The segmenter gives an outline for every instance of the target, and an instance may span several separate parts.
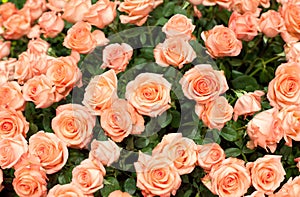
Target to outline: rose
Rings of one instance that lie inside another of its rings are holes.
[[[182,86],[183,94],[188,98],[196,101],[197,103],[204,104],[214,100],[221,94],[225,93],[229,88],[223,71],[218,71],[213,69],[211,65],[207,64],[200,64],[195,66],[186,72],[180,80],[179,82]]]
[[[39,17],[38,23],[41,29],[41,33],[43,33],[46,38],[48,37],[53,38],[55,37],[63,30],[64,26],[64,22],[62,18],[60,13],[57,14],[55,11],[47,11],[49,12],[44,12],[40,18]]]
[[[89,159],[93,161],[96,164],[101,163],[106,166],[110,166],[111,164],[119,159],[121,149],[118,147],[119,146],[109,139],[107,140],[109,141],[98,141],[94,139],[91,144],[91,149],[89,153]]]
[[[18,12],[18,11],[14,3],[10,2],[7,2],[0,5],[0,15],[2,20],[0,21],[6,21],[9,17]]]
[[[4,171],[0,170],[0,190],[1,192],[4,187],[2,184],[3,182],[3,172]],[[126,197],[126,196],[125,195],[125,197]]]
[[[12,138],[2,138],[0,141],[0,165],[2,169],[6,169],[11,168],[18,162],[22,155],[28,151],[28,147],[26,139],[20,134],[18,135],[17,135]]]
[[[191,63],[196,57],[196,53],[188,42],[187,40],[180,38],[180,39],[176,37],[167,39],[162,43],[160,43],[155,47],[154,52],[154,56],[157,64],[158,64],[163,67],[167,67],[171,65],[180,69],[185,65],[183,64]]]
[[[273,155],[265,155],[264,157],[260,158],[259,157],[256,161],[247,163],[247,167],[251,173],[252,184],[255,188],[257,191],[261,191],[268,195],[272,194],[280,185],[280,184],[284,179],[285,174],[286,174],[284,169],[281,163],[281,156]]]
[[[262,13],[262,14],[259,21],[259,30],[268,37],[272,37],[271,38],[276,36],[284,30],[284,21],[279,12],[277,12],[273,10],[269,10],[266,12]]]
[[[242,42],[237,39],[234,32],[229,28],[225,27],[222,25],[217,25],[212,29],[208,31],[205,31],[201,33],[201,37],[204,41],[209,54],[210,55],[214,58],[228,56],[237,56],[241,52],[242,46]]]
[[[64,12],[62,16],[62,18],[71,23],[75,23],[80,21],[84,18],[84,14],[88,12],[91,6],[91,0],[69,0],[64,6]]]
[[[131,195],[129,193],[120,191],[121,190],[118,190],[111,192],[108,197],[131,197]]]
[[[5,41],[4,43],[1,39],[0,42],[0,59],[1,59],[8,56],[10,54],[10,50],[11,42],[9,41]]]
[[[68,147],[75,148],[83,148],[87,146],[91,139],[93,134],[93,129],[95,125],[96,121],[95,116],[91,115],[91,114],[87,108],[78,104],[65,104],[60,106],[56,108],[56,116],[52,120],[51,125],[54,132],[62,141],[66,143]]]
[[[77,166],[73,169],[72,174],[72,184],[73,184],[77,187],[85,194],[92,194],[103,187],[103,176],[105,176],[106,172],[104,167],[103,167],[101,163],[99,163],[96,165],[90,160],[89,159],[85,159]]]
[[[189,0],[190,3],[194,5],[199,5],[203,3],[203,0]]]
[[[299,187],[300,189],[300,176],[296,176],[293,180],[291,176],[289,179],[281,188],[277,193],[269,195],[269,197],[294,197],[298,196],[299,192],[300,192]]]
[[[260,0],[260,5],[265,8],[269,8],[270,6],[270,0]]]
[[[168,105],[171,101],[170,95],[171,85],[162,75],[153,73],[141,73],[132,81],[127,84],[126,89],[125,97],[131,105],[135,107],[138,112],[142,115],[153,117],[160,115],[172,106]]]
[[[0,70],[5,76],[5,82],[9,80],[13,80],[14,78],[14,74],[15,64],[17,60],[14,58],[9,58],[9,59],[1,61],[0,62]]]
[[[217,4],[222,7],[226,9],[230,10],[233,2],[233,0],[201,0],[204,1],[200,4],[203,4],[205,6],[215,6]],[[196,4],[196,5],[199,4],[199,1],[195,0],[190,1],[194,4],[193,2],[197,3]]]
[[[136,111],[126,100],[120,99],[116,99],[112,104],[110,108],[104,110],[101,116],[101,121],[100,119],[101,126],[105,132],[105,134],[109,136],[113,141],[117,142],[121,142],[126,137],[131,134],[141,134],[144,130],[145,129],[143,117],[139,114]]]
[[[37,24],[33,26],[32,26],[27,34],[27,37],[30,39],[40,38],[41,32],[40,26]]]
[[[261,103],[260,105],[261,99],[261,95],[262,97],[265,93],[262,91],[257,90],[253,92],[246,93],[240,97],[239,97],[234,106],[233,112],[234,112],[233,120],[237,122],[238,116],[243,115],[244,115],[244,120],[248,115],[252,115],[256,112],[260,111],[261,109]]]
[[[22,89],[21,87],[17,82],[13,81],[11,81],[1,84],[0,89],[0,106],[7,106],[16,110],[21,110],[22,112],[25,108],[26,103],[23,96],[22,91],[21,93]]]
[[[186,37],[187,40],[191,39],[193,35],[192,34],[195,28],[195,25],[192,24],[192,20],[188,18],[184,15],[180,14],[175,14],[177,15],[173,15],[164,26],[163,25],[162,31],[166,34],[167,38],[178,38],[182,39]]]
[[[259,16],[260,12],[260,9],[258,7],[260,3],[260,0],[234,0],[231,8],[235,11],[236,11],[241,14],[248,12],[250,12],[256,15],[257,16]]]
[[[133,164],[135,168],[137,176],[137,187],[141,189],[144,196],[170,196],[170,192],[174,196],[181,184],[181,179],[172,161],[167,158],[163,155],[159,154],[151,157],[147,155],[140,152],[139,154],[138,161]]]
[[[265,197],[264,193],[259,191],[256,191],[254,192],[250,195],[244,196],[247,197]]]
[[[32,54],[40,55],[42,54],[46,54],[50,46],[50,44],[49,43],[45,41],[40,38],[38,38],[34,40],[31,40],[28,42],[27,51]]]
[[[44,0],[26,0],[26,1],[22,9],[29,9],[31,21],[34,21],[39,18],[46,9],[46,1]]]
[[[26,153],[22,154],[22,155],[18,161],[18,162],[12,167],[16,170],[20,168],[33,168],[31,167],[38,169],[42,169],[44,172],[44,170],[41,165],[40,160],[36,155],[32,155],[27,151]]]
[[[103,50],[103,62],[101,66],[101,68],[106,69],[104,68],[109,68],[114,70],[116,74],[125,71],[126,67],[128,64],[133,54],[133,50],[131,46],[125,43],[120,44],[116,43],[106,46]]]
[[[71,183],[67,184],[61,185],[56,185],[50,189],[48,194],[47,197],[65,197],[66,195],[67,194],[71,196],[82,197],[88,197],[88,195],[84,195],[82,191],[76,186],[74,184],[70,184]]]
[[[299,15],[300,3],[296,1],[290,1],[288,2],[283,4],[279,11],[281,15],[284,20],[285,26],[287,30],[287,32],[294,36],[299,40],[300,40],[300,19]]]
[[[103,111],[104,110],[110,107],[113,101],[118,98],[117,93],[117,78],[116,74],[113,69],[108,71],[100,75],[98,75],[91,79],[91,80],[85,90],[84,97],[82,103],[87,107],[94,113],[92,114],[101,115]]]
[[[50,10],[58,12],[61,12],[69,0],[48,0],[48,3],[46,5]]]
[[[211,144],[198,145],[197,148],[197,159],[198,165],[202,168],[207,172],[209,172],[214,165],[216,165],[221,162],[225,159],[225,153],[224,151],[219,144],[215,143],[209,143]]]
[[[294,43],[287,43],[284,47],[285,56],[289,63],[290,62],[295,62],[300,63],[300,42],[296,42]]]
[[[99,28],[103,28],[113,22],[117,14],[116,9],[117,4],[116,2],[112,2],[108,0],[100,0],[98,1],[90,7],[90,9],[84,15],[84,19],[82,20],[89,22],[90,24],[95,26]]]

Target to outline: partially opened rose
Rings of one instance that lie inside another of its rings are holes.
[[[65,197],[66,195],[67,194],[72,197],[86,197],[88,196],[84,194],[82,190],[81,190],[75,185],[71,183],[67,184],[61,185],[58,184],[51,188],[48,193],[47,197]]]
[[[69,22],[74,23],[81,21],[84,17],[84,14],[88,12],[91,6],[91,0],[70,0],[66,2],[66,4],[62,7],[64,8],[64,12],[62,16],[63,18],[64,19]]]
[[[30,13],[31,22],[32,21],[34,21],[39,18],[46,9],[46,1],[44,0],[26,0],[26,1],[22,9],[29,9]]]
[[[46,1],[48,2],[46,5],[50,10],[58,12],[62,11],[65,6],[69,0],[50,0]]]
[[[268,10],[268,11],[262,14],[259,21],[259,30],[263,33],[268,37],[274,37],[276,36],[284,30],[284,21],[279,12],[277,12],[274,10]]]
[[[0,59],[1,59],[8,56],[10,54],[10,50],[11,42],[9,41],[5,41],[4,43],[1,39],[0,42]]]
[[[7,2],[0,5],[0,12],[1,18],[4,22],[5,21],[12,15],[16,13],[17,13],[18,10],[17,9],[14,3],[10,2]]]
[[[285,45],[284,46],[284,51],[286,56],[286,60],[289,62],[295,62],[300,63],[300,42],[294,42],[292,43],[288,43]]]
[[[46,38],[48,37],[53,38],[55,37],[63,30],[64,26],[64,22],[62,18],[60,13],[57,14],[55,11],[50,11],[48,12],[44,12],[40,18],[39,17],[38,23],[41,29],[41,33],[43,33]]]
[[[299,195],[300,189],[300,176],[297,176],[293,178],[291,176],[289,179],[281,188],[277,193],[269,195],[269,197],[297,197]]]
[[[30,40],[28,43],[27,50],[29,53],[39,55],[46,54],[50,46],[50,44],[46,41],[40,38],[36,38],[38,39]]]
[[[213,166],[221,162],[225,159],[225,155],[226,156],[224,151],[219,144],[215,143],[209,143],[211,144],[198,145],[197,148],[197,159],[198,165],[202,168],[207,172],[209,172]]]
[[[1,84],[0,89],[0,106],[7,106],[16,110],[21,110],[22,112],[25,108],[26,103],[22,93],[22,89],[20,85],[15,81],[11,81]]]
[[[111,192],[108,197],[131,197],[131,195],[129,193],[120,191],[121,190],[118,190]]]
[[[260,0],[234,0],[231,7],[232,9],[232,10],[236,11],[241,14],[248,12],[250,12],[259,16],[260,12],[261,9],[259,8],[258,7],[260,3]]]
[[[288,2],[283,4],[279,11],[280,12],[283,19],[284,19],[285,25],[286,28],[288,33],[294,36],[299,40],[300,40],[300,20],[299,16],[300,2],[298,1],[290,1]]]

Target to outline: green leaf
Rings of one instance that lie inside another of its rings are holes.
[[[259,86],[255,78],[254,77],[246,76],[248,75],[244,75],[239,77],[238,77],[235,79],[231,81],[234,89],[242,89],[248,91],[254,91],[260,88],[259,87]]]
[[[135,179],[131,178],[129,178],[125,181],[124,185],[124,189],[126,193],[127,192],[132,195],[135,193],[136,189],[136,183]]]
[[[112,177],[105,177],[104,182],[104,186],[100,191],[102,196],[104,197],[108,197],[110,193],[116,190],[120,190],[120,186],[118,180],[116,178]]]
[[[147,40],[147,37],[145,33],[144,32],[140,34],[140,40],[142,44],[145,44]]]
[[[160,128],[164,128],[171,123],[172,119],[172,117],[171,113],[167,112],[164,112],[163,114],[158,117],[158,124],[162,127]]]
[[[237,132],[233,129],[229,127],[226,127],[222,129],[221,133],[220,133],[223,138],[228,141],[231,141],[232,142],[237,140],[238,136]]]
[[[163,10],[164,15],[165,17],[169,17],[169,16],[173,15],[175,7],[175,2],[170,2],[166,4]]]
[[[233,59],[229,61],[230,65],[236,67],[238,67],[242,65],[243,64],[243,60],[237,59]]]
[[[238,148],[229,148],[225,150],[225,153],[227,157],[236,157],[240,155],[241,154],[241,150]]]
[[[188,190],[184,193],[183,197],[190,197],[192,195],[193,191],[194,190],[190,189]]]
[[[172,117],[171,127],[172,126],[174,128],[178,128],[180,126],[181,120],[181,114],[177,111],[173,111],[171,112],[172,114],[173,119]]]
[[[150,142],[148,138],[140,138],[138,139],[134,142],[136,147],[140,149],[145,147],[148,146],[149,142]]]

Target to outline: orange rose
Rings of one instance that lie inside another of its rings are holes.
[[[84,195],[83,193],[78,187],[71,183],[72,184],[68,184],[60,185],[58,184],[54,186],[54,187],[49,190],[47,197],[65,197],[66,195],[67,194],[71,196],[78,197],[88,197],[88,195]]]
[[[255,147],[259,146],[265,149],[269,148],[272,153],[276,150],[277,144],[282,138],[283,136],[283,131],[281,127],[281,124],[280,119],[277,118],[278,114],[278,109],[274,108],[256,114],[252,120],[248,122],[247,129],[248,136],[250,137],[251,141],[247,143],[248,148],[252,149]]]
[[[110,166],[113,163],[119,159],[121,149],[118,147],[119,146],[109,139],[107,140],[109,141],[98,141],[94,139],[91,144],[91,149],[89,155],[89,159],[93,161],[95,164],[99,164],[100,163],[106,166]]]
[[[214,58],[228,56],[236,56],[240,54],[242,47],[242,42],[236,38],[236,36],[234,32],[229,28],[225,27],[222,25],[216,25],[212,30],[206,31],[201,33],[201,36],[204,41],[209,54]]]
[[[62,16],[62,18],[71,23],[75,23],[80,21],[84,18],[84,14],[88,12],[91,6],[91,0],[69,0],[64,6],[64,12]]]
[[[299,41],[300,39],[300,16],[299,12],[300,8],[300,2],[294,1],[290,1],[288,2],[283,4],[279,11],[281,15],[284,20],[287,31],[289,33],[293,36],[295,36]]]
[[[22,135],[26,138],[26,134],[29,130],[29,124],[26,120],[21,111],[17,111],[13,109],[0,107],[0,139],[13,138],[16,136],[21,134]]]
[[[261,103],[260,105],[261,99],[261,95],[262,97],[265,93],[262,91],[257,90],[257,91],[247,93],[238,98],[234,106],[233,112],[234,112],[233,120],[236,121],[240,115],[244,115],[244,120],[248,115],[252,115],[256,112],[257,112],[261,110]]]
[[[46,1],[48,2],[46,5],[49,9],[53,11],[60,12],[62,11],[69,0],[50,0]]]
[[[293,180],[291,176],[288,181],[282,187],[277,193],[269,195],[269,197],[297,197],[299,195],[300,189],[300,176],[296,176]]]
[[[154,52],[154,56],[157,64],[158,64],[163,67],[167,67],[171,65],[180,69],[185,65],[183,64],[191,63],[196,57],[196,53],[188,42],[188,41],[184,39],[180,39],[176,37],[167,39],[162,43],[160,43],[155,47]]]
[[[4,43],[1,39],[0,42],[0,59],[1,59],[8,56],[10,54],[10,50],[11,42],[9,41],[5,41]]]
[[[46,38],[48,37],[53,38],[55,37],[63,30],[64,26],[64,22],[62,18],[60,13],[57,14],[55,11],[47,11],[49,12],[44,12],[40,18],[39,17],[38,23],[41,29],[41,33],[43,33]]]
[[[151,157],[151,156],[144,154],[140,152],[139,155],[138,161],[134,163],[135,168],[137,176],[137,187],[141,189],[143,196],[170,196],[170,194],[175,195],[177,191],[181,184],[181,180],[180,176],[171,160],[163,155],[159,154]]]
[[[37,25],[32,26],[27,34],[27,37],[30,39],[40,38],[41,32],[40,26],[36,24]]]
[[[50,46],[50,44],[44,40],[40,39],[42,38],[38,38],[34,40],[30,40],[28,43],[27,51],[32,54],[40,55],[42,54],[46,54]]]
[[[77,187],[85,194],[92,194],[103,187],[103,177],[106,173],[105,169],[102,164],[100,165],[95,165],[91,160],[87,159],[85,159],[77,166],[73,169],[72,174],[72,184],[73,184]]]
[[[259,8],[258,7],[260,3],[260,0],[234,0],[232,5],[232,9],[235,11],[236,11],[241,14],[248,12],[250,12],[256,15],[257,16],[259,16],[261,9]]]
[[[133,54],[133,48],[129,45],[125,43],[120,44],[116,43],[106,46],[103,50],[103,63],[100,67],[104,69],[107,68],[113,69],[116,73],[117,74],[121,72],[125,71],[126,67],[129,63]]]
[[[263,192],[268,195],[269,195],[273,193],[280,185],[280,184],[284,179],[286,174],[284,169],[281,163],[281,156],[273,155],[265,155],[264,157],[260,158],[258,158],[255,162],[251,162],[247,163],[247,168],[250,170],[251,174],[252,184],[258,192],[259,191]]]
[[[120,15],[120,17],[121,23],[126,24],[128,23],[137,25],[138,26],[142,26],[146,21],[149,15],[149,13],[159,5],[163,3],[163,0],[142,0],[144,1],[136,0],[126,0],[120,4],[118,8],[118,10],[122,12],[126,12],[128,15]]]
[[[133,105],[140,114],[148,116],[153,117],[160,115],[171,107],[169,104],[171,101],[170,95],[171,85],[163,76],[159,74],[149,73],[142,73],[137,76],[134,80],[129,82],[126,87],[126,91],[125,96],[129,103]]]
[[[284,21],[280,14],[274,10],[268,10],[268,11],[263,13],[260,18],[259,23],[259,30],[268,37],[270,37],[271,38],[276,36],[284,30]]]
[[[101,115],[101,121],[100,119],[101,126],[105,132],[105,134],[109,136],[112,140],[116,142],[120,142],[129,135],[132,134],[139,134],[143,132],[145,128],[144,125],[144,120],[142,116],[138,114],[135,110],[126,100],[121,99],[117,99],[112,103],[111,107],[104,110]]]
[[[27,152],[28,151],[28,147],[26,139],[20,134],[18,135],[17,135],[12,138],[2,138],[0,141],[0,165],[2,169],[6,169],[11,168],[18,162],[22,155],[22,154]]]
[[[0,15],[3,21],[6,21],[9,17],[18,12],[18,10],[15,5],[15,4],[11,2],[6,2],[8,3],[1,4],[0,7]]]
[[[91,80],[85,90],[84,98],[82,102],[85,106],[89,108],[93,113],[97,115],[101,115],[103,111],[111,106],[113,101],[118,98],[117,93],[117,78],[116,74],[113,69],[108,71],[100,75],[98,75],[91,79]]]
[[[27,81],[22,88],[23,94],[25,101],[31,101],[35,103],[37,109],[38,108],[46,108],[52,105],[55,101],[55,88],[53,83],[44,75],[40,75],[32,78]]]
[[[87,146],[91,139],[93,134],[93,129],[95,125],[95,120],[96,122],[95,116],[91,115],[87,108],[78,104],[65,104],[60,106],[56,108],[56,116],[52,120],[52,128],[57,137],[67,144],[68,147],[75,148],[83,148]]]
[[[187,71],[184,75],[180,80],[180,84],[182,85],[182,89],[185,96],[190,99],[195,101],[201,104],[205,104],[216,99],[220,95],[224,93],[228,90],[228,85],[223,71],[218,71],[213,69],[211,65],[207,64],[199,64]]]
[[[108,0],[100,0],[98,1],[90,7],[89,11],[84,14],[84,19],[82,20],[86,21],[92,25],[93,25],[99,28],[103,28],[108,25],[112,23],[115,18],[117,14],[116,10],[117,4],[116,2],[112,2]]]
[[[297,42],[293,43],[289,43],[285,45],[284,46],[284,50],[286,57],[286,58],[288,61],[289,62],[295,62],[300,63],[300,42]]]
[[[120,191],[121,190],[117,190],[112,192],[111,192],[108,197],[132,197],[129,193]]]
[[[26,2],[23,7],[22,9],[29,9],[30,13],[31,21],[34,21],[39,18],[46,9],[46,1],[44,0],[26,0]]]
[[[221,162],[225,159],[225,155],[226,156],[224,151],[219,144],[215,143],[209,143],[211,144],[198,145],[197,148],[197,157],[198,165],[202,168],[207,172],[209,172],[213,166]]]
[[[193,37],[192,32],[194,31],[195,27],[196,26],[192,24],[192,20],[188,18],[184,15],[180,14],[175,14],[177,15],[172,16],[164,26],[163,25],[162,31],[166,34],[167,38],[175,38],[173,37],[180,38],[180,39],[186,37],[187,40],[189,40]]]
[[[16,110],[21,110],[22,112],[25,108],[25,104],[26,104],[22,93],[22,89],[20,85],[16,82],[15,81],[11,81],[9,82],[8,82],[1,84],[0,89],[0,106],[4,106],[3,107],[7,106]]]

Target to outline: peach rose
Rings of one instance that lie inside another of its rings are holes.
[[[120,17],[121,23],[126,24],[128,23],[138,25],[136,26],[141,26],[146,22],[150,12],[154,10],[157,6],[163,3],[163,0],[142,0],[144,1],[136,0],[126,0],[120,4],[118,8],[119,11],[127,13],[129,15],[120,15]]]
[[[171,101],[170,95],[171,85],[162,75],[153,73],[140,73],[134,80],[129,82],[126,87],[126,91],[125,96],[129,103],[133,105],[140,114],[152,117],[156,117],[160,115],[171,107],[169,104]]]
[[[265,197],[264,193],[259,191],[256,191],[254,192],[250,195],[244,196],[247,197]]]
[[[158,64],[163,67],[167,67],[171,65],[180,69],[184,66],[184,64],[190,63],[197,57],[195,52],[194,50],[188,42],[188,41],[184,39],[180,39],[176,37],[167,39],[162,43],[160,43],[155,47],[154,52],[154,56],[157,64]]]
[[[224,151],[219,144],[215,143],[209,143],[211,144],[198,145],[197,148],[197,159],[198,165],[202,168],[207,172],[209,172],[213,166],[221,162],[225,159],[225,155],[226,156]]]
[[[30,40],[31,39],[39,38],[41,34],[41,30],[39,25],[34,25],[34,26],[30,28],[29,33],[28,31],[27,36]]]
[[[4,43],[1,39],[0,42],[0,59],[1,59],[8,56],[10,54],[10,50],[11,42],[9,41],[5,41]]]
[[[241,14],[248,12],[250,12],[256,15],[257,16],[259,16],[261,9],[259,8],[258,7],[260,3],[260,0],[234,0],[232,6],[233,11],[236,11]]]
[[[284,46],[284,50],[286,58],[288,62],[295,62],[300,63],[300,42],[297,42],[293,43],[288,43],[285,45]]]
[[[287,29],[287,32],[294,36],[299,40],[300,40],[300,19],[299,14],[300,6],[300,2],[294,1],[290,1],[288,2],[283,4],[279,11],[281,15],[284,20],[286,29]]]
[[[26,0],[26,1],[22,9],[29,9],[30,13],[31,21],[34,21],[39,18],[46,9],[46,1],[44,0]]]
[[[269,197],[297,197],[299,195],[300,189],[300,176],[296,176],[293,180],[291,176],[287,182],[288,183],[285,183],[277,193],[269,195]]]
[[[17,60],[14,58],[9,58],[9,59],[1,61],[0,62],[0,71],[2,76],[0,80],[0,84],[6,83],[8,81],[13,81],[14,79],[15,62],[16,64]]]
[[[296,158],[295,157],[294,162],[298,163],[296,165],[299,170],[300,173],[300,157]]]
[[[90,7],[92,6],[91,4],[91,0],[69,0],[64,6],[64,12],[62,16],[63,19],[71,23],[75,23],[83,20],[84,16],[85,13],[89,12]]]
[[[253,162],[250,162],[246,165],[249,170],[251,174],[252,184],[258,192],[259,191],[263,192],[268,195],[269,195],[273,193],[280,185],[280,184],[284,179],[286,174],[284,169],[281,163],[281,156],[275,155],[265,155],[264,157],[260,158]]]
[[[50,0],[46,1],[48,2],[46,5],[49,9],[53,11],[60,12],[62,11],[69,0]]]
[[[141,134],[144,130],[145,129],[143,117],[139,114],[136,111],[126,100],[121,99],[117,99],[112,103],[111,107],[104,110],[103,111],[101,115],[101,121],[100,119],[101,126],[105,132],[105,134],[109,136],[112,140],[116,142],[120,142],[129,135],[132,134]]]
[[[283,31],[284,27],[284,21],[279,12],[277,12],[274,10],[268,10],[268,11],[263,13],[260,18],[259,23],[259,30],[268,37],[270,37],[271,38],[276,36]]]
[[[65,104],[60,106],[56,108],[56,116],[52,120],[52,128],[57,137],[67,144],[68,147],[75,148],[81,148],[79,149],[85,148],[90,141],[93,135],[93,127],[94,129],[96,119],[95,116],[91,115],[87,108],[78,104]]]
[[[17,135],[12,138],[2,138],[0,141],[0,165],[2,169],[6,169],[11,168],[18,162],[22,155],[22,154],[27,152],[28,151],[28,147],[26,139],[20,134],[18,135]]]
[[[25,167],[21,168],[18,168],[14,173],[15,177],[12,184],[15,191],[20,197],[29,197],[27,196],[34,197],[45,197],[47,194],[47,181],[46,173],[41,168],[33,167]]]
[[[103,28],[108,25],[112,23],[115,18],[117,14],[116,10],[117,4],[117,2],[112,2],[109,0],[100,0],[98,1],[90,7],[90,9],[84,15],[84,16],[83,20],[86,21],[92,25],[93,25],[99,28]]]
[[[90,160],[89,159],[85,159],[77,166],[73,169],[72,174],[72,184],[73,184],[77,187],[85,194],[92,194],[103,187],[103,176],[105,176],[106,172],[104,167],[102,166],[104,165],[96,165]]]
[[[300,64],[298,63],[291,62],[289,63],[285,63],[280,65],[276,70],[275,74],[275,78],[269,83],[267,97],[269,99],[270,103],[271,106],[280,108],[285,107],[291,105],[295,105],[300,104],[300,78],[299,74],[300,70]]]
[[[67,35],[64,40],[63,45],[68,48],[77,51],[78,53],[85,54],[92,52],[95,48],[97,46],[102,46],[108,43],[109,41],[105,36],[103,32],[99,30],[92,31],[94,32],[92,33],[90,32],[92,27],[89,23],[84,22],[80,21],[75,24],[68,30]]]
[[[103,74],[95,76],[96,77],[92,78],[85,90],[84,98],[82,102],[85,106],[89,108],[95,115],[101,115],[103,111],[111,106],[113,101],[118,98],[117,93],[117,78],[116,74],[113,69],[108,71],[103,73]]]
[[[265,93],[262,91],[257,90],[257,91],[246,93],[240,97],[239,97],[234,106],[233,112],[234,112],[233,120],[237,122],[238,116],[243,115],[244,115],[244,120],[248,115],[252,115],[256,112],[260,111],[261,109],[261,103],[260,105],[261,99],[261,95],[262,97]]]
[[[7,106],[16,110],[21,110],[22,112],[25,108],[25,104],[26,106],[25,100],[21,91],[22,91],[22,89],[20,85],[17,82],[13,81],[9,81],[11,82],[8,82],[1,84],[0,89],[0,106],[4,106],[3,107]]]
[[[87,195],[84,195],[82,191],[75,185],[71,183],[67,184],[61,185],[58,184],[54,186],[54,187],[49,190],[47,197],[65,197],[67,193],[69,196],[80,197],[87,197]]]
[[[295,34],[290,34],[287,30],[285,26],[280,34],[281,37],[284,41],[285,42],[288,44],[294,43],[299,41],[299,38],[294,35]]]
[[[121,72],[125,71],[126,67],[131,59],[133,54],[133,48],[129,45],[125,43],[120,44],[116,43],[106,46],[103,50],[103,62],[101,66],[102,69],[108,68],[113,69],[116,73],[117,74]]]
[[[20,168],[30,168],[43,169],[41,170],[45,171],[42,167],[40,161],[40,160],[36,155],[32,155],[28,153],[30,152],[25,152],[27,153],[22,154],[21,158],[18,161],[18,162],[12,167],[16,170]]]
[[[27,81],[22,88],[23,94],[25,101],[33,101],[36,106],[36,108],[46,108],[52,105],[55,101],[55,88],[53,83],[44,75],[38,75],[40,76],[35,76]]]
[[[121,190],[117,190],[112,192],[111,192],[108,197],[132,197],[129,193],[120,191]]]
[[[166,196],[175,195],[181,184],[181,180],[180,176],[171,160],[163,155],[159,154],[151,157],[151,156],[144,154],[141,151],[139,154],[138,161],[134,163],[135,168],[137,176],[137,187],[141,189],[143,196]]]
[[[254,116],[254,118],[248,122],[247,129],[248,136],[249,136],[251,140],[247,145],[248,148],[252,149],[255,147],[259,146],[267,150],[268,152],[267,147],[272,153],[276,151],[277,143],[282,139],[283,135],[283,131],[281,127],[281,123],[280,119],[277,118],[278,114],[278,109],[276,108],[271,108],[271,109],[263,111]]]
[[[249,41],[253,40],[256,35],[257,37],[258,31],[258,19],[253,13],[249,12],[247,12],[242,15],[236,12],[233,12],[230,17],[228,25],[228,27],[234,31],[238,39],[246,41]]]
[[[213,6],[218,5],[228,10],[230,10],[233,3],[233,0],[202,0],[202,4],[205,6]],[[197,2],[197,0],[192,0],[193,2]]]
[[[179,82],[182,86],[183,94],[188,98],[197,102],[197,103],[204,104],[214,100],[220,95],[226,92],[229,88],[223,71],[218,71],[213,69],[211,65],[207,64],[200,64],[195,66],[186,72],[180,80]]]
[[[119,148],[117,144],[115,144],[112,140],[108,139],[108,141],[98,141],[94,139],[91,144],[91,149],[89,153],[89,159],[93,161],[95,164],[99,164],[100,163],[106,166],[110,166],[113,163],[119,159],[120,155],[121,148]]]
[[[216,25],[212,30],[206,31],[201,33],[201,36],[204,41],[209,54],[210,55],[214,58],[228,56],[236,56],[240,54],[242,47],[242,42],[236,38],[236,36],[234,32],[229,28],[225,27],[222,25]]]
[[[18,10],[15,5],[15,4],[11,2],[7,2],[0,5],[0,15],[2,20],[5,21],[11,16],[14,14],[15,14],[19,11]]]
[[[42,38],[38,38],[34,40],[30,40],[28,43],[27,51],[32,54],[40,55],[42,54],[46,54],[50,46],[50,45],[47,41],[40,39]]]
[[[4,187],[2,184],[3,184],[3,172],[0,168],[0,190],[1,192]],[[126,197],[126,196],[125,195],[125,197]]]
[[[62,18],[60,13],[57,14],[55,11],[47,11],[49,12],[44,12],[40,18],[39,17],[38,23],[41,29],[41,33],[45,34],[44,35],[44,37],[54,38],[55,37],[63,30],[64,26],[64,22]]]
[[[0,139],[13,138],[16,136],[21,134],[22,135],[26,138],[26,134],[29,130],[29,124],[26,120],[24,116],[21,111],[17,111],[13,109],[9,108],[5,107],[7,108],[0,107]]]
[[[187,40],[189,40],[193,37],[192,32],[194,31],[195,27],[196,26],[192,24],[192,20],[188,18],[184,15],[180,14],[176,14],[170,18],[167,23],[163,26],[162,31],[166,34],[167,38],[178,38],[182,39],[186,37]]]
[[[260,5],[265,8],[269,8],[270,6],[270,0],[260,0]]]
[[[203,0],[188,0],[191,4],[195,5],[199,5],[203,3]]]

